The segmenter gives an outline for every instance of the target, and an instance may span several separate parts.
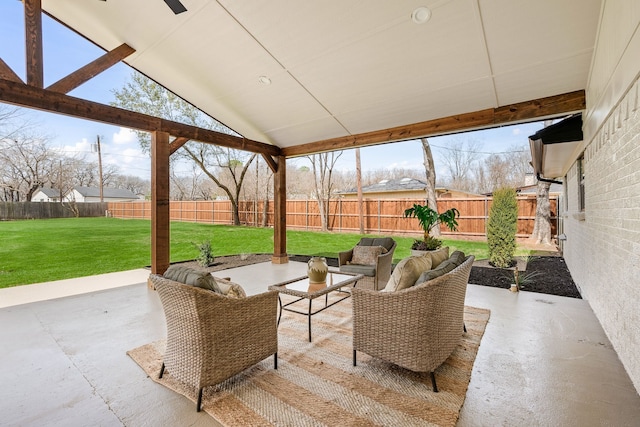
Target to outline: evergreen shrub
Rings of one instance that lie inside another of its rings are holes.
[[[489,250],[490,263],[497,267],[504,268],[510,267],[513,260],[516,247],[516,240],[518,209],[515,189],[511,188],[502,188],[493,192],[493,200],[489,214],[487,229],[487,238]]]

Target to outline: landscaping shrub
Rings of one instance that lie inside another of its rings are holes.
[[[502,188],[493,192],[493,202],[489,214],[487,229],[487,239],[489,250],[489,258],[491,263],[496,267],[505,268],[510,266],[513,260],[516,247],[516,240],[518,209],[515,189],[511,188]]]

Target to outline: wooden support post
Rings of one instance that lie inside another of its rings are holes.
[[[151,229],[151,271],[155,274],[163,274],[169,266],[170,262],[170,233],[169,174],[169,133],[157,131],[152,133],[151,150]]]
[[[274,175],[274,252],[272,258],[272,263],[277,264],[283,264],[288,262],[288,258],[286,248],[286,165],[284,156],[278,156],[277,166],[278,165],[277,171]]]

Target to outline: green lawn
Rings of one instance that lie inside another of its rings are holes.
[[[145,220],[126,220],[111,218],[73,218],[63,219],[11,221],[0,222],[0,288],[139,268],[150,265],[150,222]],[[249,253],[273,253],[273,229],[171,222],[171,262],[195,259],[199,251],[192,245],[210,239],[215,256]],[[292,254],[336,257],[338,252],[350,248],[360,239],[361,235],[296,231],[287,231],[287,253]],[[489,256],[486,242],[477,242],[445,240],[445,245],[450,246],[452,252],[457,249],[481,259]],[[394,255],[394,263],[409,255],[409,249],[413,239],[406,237],[393,237],[399,243]]]

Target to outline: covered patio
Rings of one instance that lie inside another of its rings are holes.
[[[26,302],[36,297],[25,288],[22,295],[13,295],[14,303],[25,302],[0,309],[0,331],[2,368],[0,399],[4,425],[38,426],[51,425],[217,425],[209,415],[196,412],[192,401],[152,381],[126,354],[128,350],[164,337],[166,333],[162,309],[157,293],[148,290],[146,283],[130,284],[140,279],[140,271],[123,272],[116,281],[98,276],[38,285],[43,293],[45,288],[64,290],[103,281],[109,289],[31,303]],[[474,364],[470,383],[457,426],[535,425],[634,425],[640,417],[640,398],[587,302],[583,300],[525,292],[514,294],[508,290],[468,285],[466,304],[491,309],[491,315]],[[306,263],[290,262],[282,265],[263,263],[224,271],[235,281],[246,284],[248,293],[260,292],[270,283],[295,276],[306,269]],[[4,300],[9,288],[0,291],[0,301]]]
[[[559,162],[558,174],[568,182],[565,192],[578,183],[587,196],[576,204],[577,194],[568,194],[566,255],[574,277],[587,299],[579,300],[522,292],[518,294],[469,285],[466,304],[491,309],[491,316],[476,359],[458,425],[634,425],[640,417],[638,349],[637,305],[638,183],[638,153],[640,17],[634,1],[580,0],[521,2],[476,0],[433,2],[377,2],[374,6],[337,2],[317,6],[278,1],[255,5],[227,1],[183,0],[185,11],[172,11],[160,0],[122,1],[25,0],[27,65],[24,79],[0,59],[0,101],[8,103],[147,131],[152,134],[152,272],[161,274],[169,264],[169,156],[190,140],[260,153],[275,173],[275,217],[273,262],[262,266],[274,275],[257,274],[246,266],[228,275],[253,292],[263,290],[277,277],[287,277],[300,266],[288,260],[286,244],[286,158],[563,116],[584,112],[584,139]],[[124,353],[129,349],[164,337],[164,322],[158,296],[136,277],[127,286],[1,308],[0,314],[2,347],[2,394],[3,422],[11,425],[74,424],[123,425],[211,425],[211,418],[195,412],[190,401],[152,382]],[[233,129],[239,136],[216,132],[74,98],[67,93],[118,61],[124,61]],[[106,49],[105,56],[55,82],[44,82],[41,11]],[[602,223],[620,203],[626,205],[615,224]],[[616,170],[619,194],[609,188],[609,170]]]

